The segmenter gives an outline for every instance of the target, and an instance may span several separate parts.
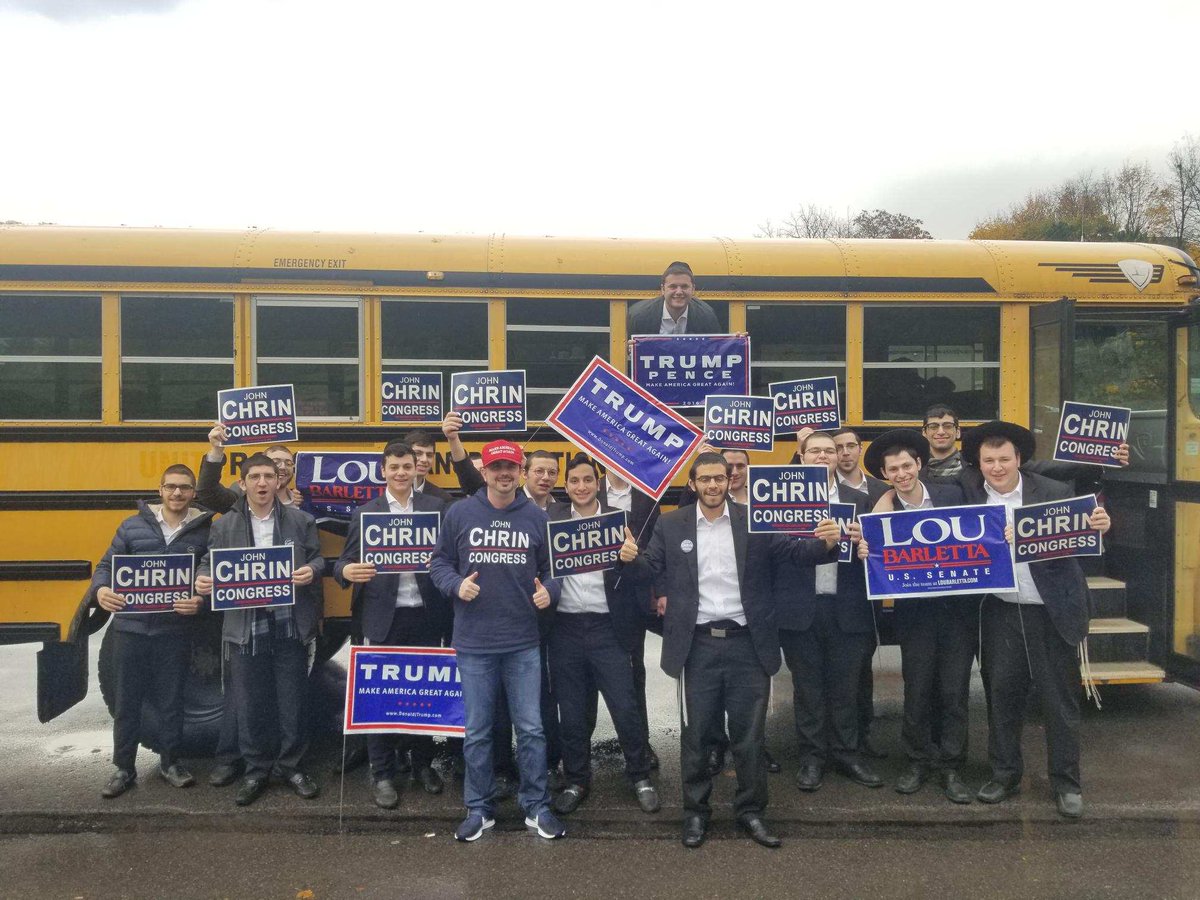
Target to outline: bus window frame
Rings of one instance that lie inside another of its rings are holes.
[[[379,329],[381,377],[382,373],[400,371],[425,371],[431,369],[455,368],[461,371],[474,371],[490,368],[489,346],[489,298],[394,295],[381,295],[380,300]],[[383,346],[383,312],[387,304],[402,304],[410,302],[467,305],[475,305],[483,307],[485,336],[482,357],[470,359],[432,358],[421,359],[388,357]],[[447,391],[450,386],[446,382],[442,390]]]

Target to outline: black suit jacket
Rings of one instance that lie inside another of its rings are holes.
[[[625,650],[632,650],[641,631],[643,611],[637,607],[636,592],[645,593],[644,588],[636,584],[632,578],[622,578],[619,569],[611,569],[602,573],[606,598],[613,627],[619,641]],[[572,514],[572,503],[559,503],[551,506],[548,511],[549,521],[562,521],[570,519]],[[600,513],[617,511],[600,499]],[[572,615],[555,611],[555,616]]]
[[[1030,572],[1045,606],[1048,615],[1062,639],[1073,646],[1082,642],[1088,634],[1090,613],[1089,594],[1086,579],[1076,558],[1065,558],[1030,563]],[[1068,485],[1022,468],[1022,501],[1024,505],[1057,501],[1075,496]],[[968,466],[959,477],[969,503],[987,503],[988,499],[981,471]]]
[[[637,302],[628,310],[628,336],[643,335],[658,335],[660,330],[664,303],[663,295],[657,297]],[[693,334],[719,334],[723,332],[713,308],[703,301],[693,297],[689,303],[687,314],[686,333]]]
[[[374,644],[385,641],[392,624],[399,581],[399,574],[380,574],[367,583],[353,584],[351,606],[352,626],[355,637],[364,636]],[[388,496],[386,492],[356,508],[350,522],[343,552],[334,566],[334,576],[343,587],[351,586],[342,575],[347,564],[360,562],[361,517],[363,513],[386,513],[390,511]],[[426,613],[431,619],[431,626],[442,632],[452,615],[450,601],[443,597],[434,585],[428,574],[420,573],[415,575]],[[437,497],[426,493],[413,493],[413,508],[414,512],[444,512],[445,503]]]
[[[638,581],[657,584],[664,588],[668,599],[664,623],[661,666],[670,677],[679,678],[691,649],[699,611],[696,508],[690,506],[661,515],[646,551],[623,569]],[[758,659],[767,675],[774,675],[781,665],[774,583],[780,563],[786,561],[809,566],[836,560],[837,548],[827,549],[820,540],[799,540],[776,534],[748,534],[746,509],[734,503],[728,503],[742,604]]]

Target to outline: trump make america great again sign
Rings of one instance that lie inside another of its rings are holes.
[[[546,418],[547,423],[566,438],[595,456],[639,490],[658,499],[702,439],[702,432],[677,413],[664,407],[652,396],[599,357],[595,357]]]
[[[1015,575],[1011,549],[1004,536],[1006,520],[1004,507],[1000,505],[975,505],[867,514],[859,516],[864,540],[868,543],[869,555],[865,563],[868,595],[871,599],[894,597],[918,597],[1010,591],[1015,589]]]
[[[455,651],[448,648],[414,647],[352,646],[350,652],[345,708],[344,733],[401,733],[461,737],[465,734],[465,710]]]

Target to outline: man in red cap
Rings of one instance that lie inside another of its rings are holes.
[[[484,487],[448,509],[431,565],[431,576],[437,588],[454,602],[453,646],[456,650],[466,712],[464,799],[468,814],[454,834],[459,841],[474,841],[494,824],[495,790],[492,729],[497,697],[502,684],[517,736],[520,783],[518,797],[527,825],[547,839],[563,837],[566,830],[550,810],[547,786],[546,745],[540,710],[541,670],[537,611],[557,602],[561,585],[549,578],[547,515],[518,489],[523,454],[519,446],[499,439],[482,447]]]

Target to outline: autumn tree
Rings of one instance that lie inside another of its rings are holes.
[[[769,220],[759,226],[758,236],[774,238],[840,238],[931,239],[932,235],[924,229],[922,220],[913,218],[904,214],[877,209],[871,211],[863,210],[852,219],[840,216],[829,209],[810,204],[799,208],[784,218],[781,224],[776,225]]]

